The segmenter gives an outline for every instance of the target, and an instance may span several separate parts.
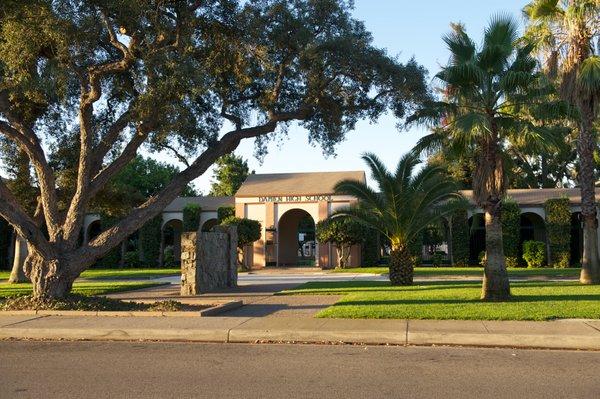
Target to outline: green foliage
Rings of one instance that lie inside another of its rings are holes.
[[[546,253],[545,243],[538,241],[525,241],[523,244],[523,258],[526,262],[529,268],[538,268],[543,266],[545,258],[545,251]]]
[[[441,169],[427,165],[417,172],[416,167],[420,162],[418,156],[410,152],[401,158],[394,172],[390,172],[375,154],[367,153],[362,157],[370,169],[379,191],[375,191],[363,182],[348,180],[340,182],[336,185],[336,193],[354,196],[359,200],[357,204],[347,209],[340,210],[335,214],[350,216],[379,231],[388,239],[393,249],[403,248],[407,250],[412,243],[419,247],[422,242],[423,232],[427,227],[440,222],[444,218],[457,210],[466,208],[466,201],[459,193],[456,184],[445,175]]]
[[[179,173],[179,169],[171,164],[160,162],[138,155],[122,169],[118,175],[98,195],[92,205],[92,209],[97,212],[104,213],[117,217],[125,215],[133,208],[142,204],[149,198],[158,194]],[[191,185],[187,185],[181,195],[185,197],[197,196],[197,193]]]
[[[125,254],[124,259],[124,263],[125,267],[130,268],[140,267],[139,252],[136,250],[132,251],[127,251]]]
[[[368,267],[375,266],[379,264],[381,247],[380,234],[378,231],[371,228],[366,228],[365,235],[362,247],[362,267]]]
[[[185,205],[183,209],[183,232],[196,232],[200,227],[201,214],[202,208],[198,204],[190,203]]]
[[[518,261],[520,238],[520,218],[521,214],[519,206],[514,200],[507,198],[502,203],[502,232],[506,267],[517,267],[519,262]]]
[[[440,267],[443,263],[446,258],[447,254],[445,252],[441,251],[435,251],[432,257],[432,266],[435,267]]]
[[[218,222],[220,223],[224,220],[228,218],[236,216],[235,215],[235,207],[227,206],[223,206],[218,208],[217,212],[218,216]]]
[[[343,268],[348,267],[348,261],[350,254],[350,247],[354,245],[363,243],[367,232],[367,228],[364,223],[350,217],[331,217],[331,218],[321,221],[316,226],[315,236],[318,242],[335,244],[338,255],[338,267]]]
[[[139,250],[143,255],[142,263],[147,266],[156,266],[160,253],[160,243],[162,220],[162,216],[159,215],[146,223],[139,231],[139,235],[138,240]]]
[[[120,262],[121,258],[121,251],[120,244],[112,249],[103,257],[96,262],[95,267],[100,268],[115,268],[119,267]],[[106,229],[114,225],[118,221],[115,217],[105,214],[101,214],[101,225],[102,229]]]
[[[175,258],[174,251],[173,247],[169,246],[170,247],[165,248],[163,252],[163,263],[165,267],[171,267],[175,266]]]
[[[566,268],[570,266],[570,249],[571,227],[571,215],[569,198],[560,198],[547,200],[544,206],[546,217],[546,231],[551,258],[550,265],[556,268]]]
[[[454,265],[467,265],[469,262],[469,254],[470,232],[468,222],[468,213],[466,209],[462,209],[454,212],[451,217],[450,225],[452,238],[452,252]]]
[[[213,175],[213,179],[209,195],[214,196],[233,196],[238,190],[249,174],[249,169],[247,161],[240,156],[236,156],[235,154],[228,154],[218,159],[215,164],[216,166]]]
[[[364,240],[367,232],[366,227],[364,224],[354,219],[347,217],[334,217],[318,222],[316,226],[316,238],[318,242],[325,243],[332,243],[339,247],[348,247],[357,244],[361,244]]]
[[[436,76],[446,96],[440,101],[431,101],[408,118],[408,123],[418,123],[434,128],[432,133],[422,138],[416,146],[416,151],[442,151],[448,159],[452,160],[469,155],[475,160],[472,176],[475,203],[483,207],[491,196],[503,196],[506,188],[505,173],[502,159],[510,158],[505,153],[507,142],[535,142],[547,150],[548,144],[562,133],[564,138],[564,127],[551,122],[561,122],[567,111],[566,105],[553,97],[553,88],[538,69],[532,46],[524,45],[518,40],[518,23],[508,16],[501,15],[493,18],[486,30],[481,45],[477,45],[460,24],[453,25],[453,30],[443,38],[451,54],[450,61]]]
[[[222,221],[221,225],[226,226],[231,226],[233,225],[237,227],[238,241],[238,248],[242,249],[244,247],[260,239],[261,235],[261,225],[258,221],[250,219],[243,218],[239,218],[231,216]]]

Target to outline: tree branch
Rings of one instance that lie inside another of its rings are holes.
[[[55,253],[52,247],[34,220],[22,209],[17,200],[7,187],[2,179],[0,178],[0,209],[0,215],[11,224],[19,236],[31,243],[44,259],[50,259],[55,257]]]
[[[93,240],[71,254],[72,258],[78,260],[79,268],[78,272],[82,271],[117,245],[124,239],[143,226],[145,221],[160,214],[164,208],[180,194],[189,182],[202,175],[220,157],[234,151],[243,139],[256,137],[273,132],[276,128],[278,123],[290,120],[302,116],[308,115],[308,110],[301,109],[296,112],[292,112],[273,115],[273,119],[261,125],[249,128],[237,129],[226,133],[216,144],[205,151],[187,168],[178,174],[161,192],[133,210],[129,215],[116,225],[104,231]]]
[[[44,208],[44,214],[48,231],[51,238],[55,238],[58,233],[58,227],[60,223],[60,216],[58,210],[58,203],[55,184],[54,174],[48,163],[38,138],[33,130],[27,127],[10,112],[10,105],[7,97],[6,92],[0,92],[0,110],[7,118],[10,124],[0,120],[0,132],[8,138],[18,144],[28,156],[34,168],[40,188],[40,192]]]

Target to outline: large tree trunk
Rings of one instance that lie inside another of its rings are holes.
[[[596,284],[600,283],[600,262],[598,250],[597,215],[597,211],[595,197],[595,185],[594,162],[593,154],[595,145],[592,133],[593,113],[589,110],[585,109],[585,105],[580,107],[583,115],[579,134],[578,149],[580,166],[579,179],[581,190],[581,202],[582,210],[584,243],[582,265],[580,280],[581,284]]]
[[[476,201],[485,210],[486,254],[486,261],[482,286],[481,299],[497,301],[510,299],[510,286],[506,268],[503,248],[501,214],[502,199],[506,192],[506,189],[502,158],[500,152],[498,129],[495,118],[490,116],[490,124],[492,135],[483,142],[482,149],[474,175],[474,190]]]
[[[501,214],[501,202],[493,205],[489,205],[485,211],[486,250],[486,260],[482,288],[481,299],[497,301],[505,300],[510,298],[510,287],[503,250]]]
[[[405,247],[401,247],[395,248],[393,247],[390,253],[389,276],[391,285],[396,286],[407,286],[413,284],[414,268],[414,262],[409,250]]]
[[[22,283],[29,282],[29,280],[25,274],[24,268],[25,260],[27,257],[28,253],[26,240],[18,236],[17,236],[15,240],[14,247],[14,255],[12,269],[8,282],[11,283]]]
[[[33,287],[33,297],[37,299],[56,299],[63,298],[69,294],[72,288],[73,283],[77,276],[69,273],[70,268],[65,264],[58,260],[46,261],[40,256],[34,253],[30,252],[25,263],[25,271],[32,283]]]

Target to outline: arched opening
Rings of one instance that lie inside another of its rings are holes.
[[[316,253],[315,232],[315,221],[308,212],[300,209],[293,209],[284,213],[279,220],[278,227],[278,245],[277,266],[314,266]]]
[[[485,227],[485,215],[481,212],[470,217],[468,221],[470,230],[469,260],[469,264],[479,264],[480,260],[479,259],[480,255],[485,251],[485,242],[486,238]]]
[[[571,223],[570,246],[570,261],[571,265],[576,265],[580,264],[583,256],[583,232],[582,221],[580,212],[575,212],[571,214]]]
[[[217,219],[215,218],[211,219],[210,219],[203,223],[201,230],[202,232],[206,232],[210,231],[213,227],[219,224]]]
[[[181,234],[183,230],[183,221],[176,219],[171,219],[163,227],[162,263],[165,266],[170,266],[179,265],[181,260]]]

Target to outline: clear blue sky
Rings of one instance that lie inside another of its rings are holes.
[[[478,40],[491,16],[498,13],[509,13],[522,23],[520,11],[528,0],[355,0],[354,16],[363,21],[374,36],[374,43],[377,47],[386,48],[390,55],[399,55],[403,62],[413,56],[429,70],[429,80],[447,60],[448,53],[440,37],[448,31],[450,22],[461,22],[465,24],[469,34]],[[424,132],[421,128],[408,131],[398,131],[396,127],[396,119],[385,115],[375,125],[364,122],[357,125],[357,129],[348,134],[346,140],[337,147],[335,157],[324,158],[320,147],[311,147],[308,142],[306,131],[293,125],[289,130],[288,137],[270,145],[269,152],[262,165],[253,157],[253,141],[242,143],[236,152],[249,160],[250,168],[260,173],[355,170],[365,170],[359,155],[366,150],[377,153],[390,168],[394,167],[401,155],[410,149]],[[208,193],[212,172],[211,170],[194,182],[204,194]]]

